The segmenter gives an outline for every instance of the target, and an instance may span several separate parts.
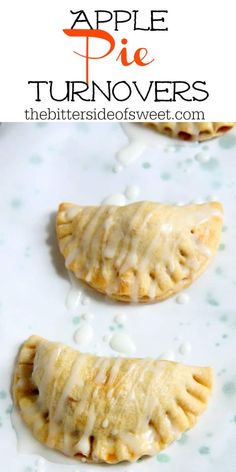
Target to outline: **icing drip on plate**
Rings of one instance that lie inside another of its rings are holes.
[[[121,332],[123,333],[118,332],[113,335],[111,339],[109,344],[111,348],[112,349],[117,352],[119,352],[125,354],[130,354],[135,353],[136,349],[135,345],[132,340],[128,334]]]
[[[78,345],[80,349],[83,348],[87,348],[92,341],[94,336],[93,329],[91,325],[87,323],[84,323],[75,331],[74,336],[74,340]]]
[[[81,299],[82,295],[82,292],[79,285],[79,282],[71,271],[68,271],[71,286],[67,295],[65,303],[68,310],[69,311],[75,312],[77,311],[80,304]],[[73,254],[73,257],[77,255]],[[68,264],[68,260],[67,263],[65,264]]]
[[[126,199],[124,195],[120,193],[116,193],[118,194],[113,194],[107,197],[102,201],[102,205],[115,205],[122,206],[126,204]]]
[[[193,146],[192,143],[181,142],[177,139],[170,138],[164,135],[157,133],[148,127],[142,126],[139,124],[127,123],[123,123],[122,127],[129,140],[128,144],[118,152],[116,158],[119,163],[124,166],[128,166],[142,156],[147,149],[151,147],[154,148],[164,148],[169,147],[173,149],[174,146]]]

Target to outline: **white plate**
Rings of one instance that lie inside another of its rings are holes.
[[[208,409],[195,427],[159,456],[131,465],[122,464],[114,467],[119,472],[163,471],[202,472],[234,472],[236,468],[236,360],[235,347],[236,323],[236,134],[232,132],[217,140],[201,144],[168,147],[168,138],[157,148],[154,141],[148,150],[143,144],[142,155],[121,172],[114,173],[115,153],[127,144],[127,137],[119,124],[65,124],[3,124],[0,128],[0,165],[1,217],[0,240],[1,269],[0,316],[1,374],[0,379],[0,420],[1,470],[11,472],[68,471],[94,472],[108,467],[75,463],[71,466],[45,462],[42,468],[35,455],[18,454],[16,438],[10,419],[11,398],[10,385],[15,356],[21,343],[32,333],[41,335],[49,339],[61,341],[76,347],[73,337],[80,315],[88,311],[94,314],[92,325],[96,334],[89,350],[103,354],[114,354],[102,340],[103,335],[115,329],[114,316],[120,313],[126,313],[125,331],[129,333],[137,348],[136,354],[143,357],[150,356],[156,357],[168,351],[174,351],[176,360],[197,365],[211,365],[216,373],[214,393]],[[211,266],[186,292],[190,301],[184,305],[177,304],[175,298],[154,305],[134,306],[110,302],[89,290],[89,305],[79,304],[76,312],[66,309],[65,300],[70,286],[62,258],[58,252],[54,228],[54,217],[59,201],[70,201],[85,204],[100,203],[108,194],[123,193],[130,184],[140,187],[139,199],[148,199],[166,202],[187,202],[216,196],[225,206],[224,230],[220,250]],[[211,158],[207,163],[200,163],[193,157],[202,150]],[[191,344],[192,350],[186,355],[180,354],[179,347],[185,340]],[[138,125],[139,140],[142,132]]]

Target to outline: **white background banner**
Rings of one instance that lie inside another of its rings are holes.
[[[121,0],[117,1],[101,0],[97,1],[69,0],[34,2],[25,0],[4,3],[1,7],[1,31],[0,121],[23,121],[31,119],[113,119],[134,120],[157,119],[164,120],[179,119],[183,121],[195,119],[213,121],[236,121],[235,16],[235,2],[231,0],[222,2],[209,0],[149,0],[145,2]],[[109,34],[106,38],[89,37],[87,42],[85,34],[78,36],[76,30],[84,29],[97,35],[97,28]],[[86,59],[78,55],[86,53],[86,41],[88,45],[88,55],[97,57],[89,60],[86,68]],[[64,29],[72,31],[73,36],[66,34]],[[90,83],[86,84],[86,70]],[[106,54],[105,58],[96,58]]]

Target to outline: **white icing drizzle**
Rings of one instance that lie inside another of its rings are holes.
[[[114,390],[110,388],[107,393],[107,398],[110,400],[113,396],[113,394]]]
[[[118,401],[118,397],[117,395],[116,400],[113,395],[115,388],[119,388],[119,384],[120,386],[121,382],[125,382],[127,379],[128,378],[132,379],[133,385],[135,387],[136,382],[139,380],[140,366],[138,366],[138,362],[137,364],[130,365],[126,372],[123,376],[119,381],[118,384],[116,381],[116,387],[114,388],[115,387],[110,388],[111,394],[107,397],[113,400],[113,404],[117,404],[115,403]],[[133,399],[133,390],[132,391],[131,389],[130,394]],[[137,377],[136,379],[135,377],[135,373]],[[133,374],[133,378],[132,376]]]
[[[142,202],[142,204],[138,207],[130,221],[129,224],[120,252],[119,256],[116,261],[116,266],[119,270],[120,268],[120,273],[124,272],[124,270],[128,270],[123,266],[125,265],[121,266],[129,255],[129,247],[131,239],[131,230],[137,223],[142,215],[142,212],[145,211],[146,206],[146,202]],[[131,247],[131,254],[134,255],[134,254]]]
[[[103,360],[102,358],[102,362],[99,369],[94,382],[102,384],[106,382],[106,374],[110,364],[110,362],[109,358],[104,358]]]
[[[110,216],[105,220],[104,225],[105,233],[108,233],[111,227],[113,226],[114,222],[113,218]],[[113,207],[112,208],[113,210]]]
[[[125,196],[130,200],[134,200],[139,196],[140,190],[139,186],[135,185],[131,185],[127,187],[125,191]]]
[[[111,348],[115,351],[126,354],[130,354],[135,353],[136,349],[135,345],[130,337],[127,333],[123,333],[117,332],[112,337],[109,344]]]
[[[176,301],[177,303],[183,305],[181,304],[186,304],[188,303],[190,298],[188,294],[182,293],[180,294],[176,297]]]
[[[140,441],[141,443],[139,436],[138,438],[133,434],[129,432],[122,432],[120,436],[123,443],[127,445],[129,449],[130,449],[138,456],[140,453],[141,446]]]
[[[139,288],[139,284],[138,275],[139,275],[138,273],[136,274],[133,273],[132,276],[131,293],[131,299],[133,303],[134,303],[138,302]]]
[[[179,439],[179,438],[181,435],[181,433],[179,429],[172,423],[171,422],[167,415],[165,417],[165,422],[167,423],[169,431],[170,429],[173,435],[173,440]]]
[[[91,260],[93,260],[94,252],[94,246],[97,247],[96,240],[96,238],[93,238],[100,216],[104,214],[104,208],[101,206],[96,209],[95,213],[87,225],[82,235],[79,248],[77,249],[84,255],[89,271],[91,263]],[[90,279],[90,273],[88,270],[88,274],[85,280],[89,281]],[[90,249],[89,258],[88,255],[87,254],[89,249]],[[90,263],[89,265],[89,260],[90,258]],[[90,245],[92,245],[91,249]]]
[[[89,266],[89,258],[87,254],[90,247],[90,244],[94,245],[93,238],[96,227],[99,220],[100,216],[104,214],[104,208],[101,206],[96,209],[86,226],[82,234],[79,243],[75,238],[76,246],[68,252],[68,254],[65,259],[66,261],[66,266],[69,267],[72,263],[75,260],[82,254],[84,255],[84,259]],[[90,281],[90,274],[89,269],[85,280]],[[73,242],[74,242],[73,238],[67,243],[74,246]],[[78,277],[80,276],[80,267],[75,275]],[[89,254],[90,257],[92,249]],[[64,249],[66,250],[67,246]]]
[[[75,414],[76,416],[82,414],[88,406],[90,398],[91,392],[90,393],[90,388],[89,386],[85,384],[83,388],[81,397],[77,407],[76,410]]]
[[[94,334],[93,329],[91,325],[87,323],[84,323],[75,331],[74,336],[74,341],[81,347],[79,348],[84,348],[88,346],[92,341]]]
[[[158,358],[160,360],[175,361],[175,354],[173,350],[168,350],[170,351],[167,351],[161,354]]]
[[[59,398],[55,405],[55,394],[57,382],[63,369],[63,363],[60,369],[57,379],[53,384],[53,390],[52,388],[50,403],[47,402],[47,383],[46,379],[52,378],[56,371],[55,366],[56,360],[62,351],[58,350],[62,347],[55,343],[55,348],[51,350],[50,355],[46,357],[47,363],[43,365],[45,369],[41,381],[38,382],[39,393],[39,397],[38,401],[41,402],[44,398],[44,404],[48,406],[49,416],[49,428],[48,432],[47,445],[54,448],[55,437],[59,429],[58,423],[62,417],[65,403],[72,390],[75,385],[82,385],[79,374],[81,366],[82,366],[86,359],[86,355],[81,354],[75,361],[72,366],[70,374]],[[34,362],[34,368],[32,376],[33,380],[37,381],[37,371],[41,364],[41,359],[44,354],[44,349],[47,349],[47,345],[42,344],[37,351]],[[64,445],[65,449],[65,453],[67,453],[66,447],[69,448],[66,444],[66,439],[65,437]],[[64,428],[66,428],[66,424],[64,424]]]
[[[189,354],[191,352],[192,348],[191,343],[189,341],[185,341],[187,342],[183,342],[179,347],[179,350],[180,354],[185,355]]]
[[[111,387],[114,383],[119,373],[121,365],[122,365],[122,360],[121,358],[117,358],[113,364],[113,365],[110,371],[110,374],[108,382],[108,386]]]
[[[193,200],[192,199],[192,203],[199,205],[204,204],[205,203],[204,199],[203,199],[200,197],[197,198]]]
[[[153,389],[154,384],[162,373],[163,369],[164,363],[157,364],[152,360],[147,360],[143,368],[139,377],[139,381],[140,383],[144,382],[146,371],[153,371],[154,376],[150,376],[149,385],[147,386],[145,400],[144,398],[143,410],[149,413],[148,414],[150,419],[157,404],[157,399],[152,395]],[[147,419],[145,416],[139,420],[139,430],[143,431],[145,428],[147,423]]]
[[[80,379],[79,375],[81,367],[85,362],[86,360],[86,355],[84,355],[80,354],[80,355],[75,361],[73,365],[68,379],[65,385],[64,386],[62,394],[57,404],[53,418],[53,422],[58,422],[62,417],[65,403],[68,397],[71,393],[73,389],[74,386],[80,384]]]
[[[120,256],[121,262],[124,264],[120,268],[120,273],[123,273],[131,267],[136,267],[138,260],[138,255],[137,253],[141,238],[141,234],[152,217],[154,213],[148,212],[145,216],[138,233],[131,241],[131,246],[129,251],[130,238],[131,239],[129,234],[131,229],[135,224],[137,219],[141,216],[143,211],[145,211],[146,206],[145,202],[143,202],[131,221],[129,227],[128,235],[123,243],[124,249],[123,247],[123,252]],[[121,265],[119,260],[117,260],[117,264],[118,268]]]
[[[139,141],[135,142],[131,142],[126,146],[118,152],[116,157],[119,163],[125,166],[126,166],[133,162],[141,156],[147,147],[147,146]]]
[[[152,426],[148,426],[144,432],[138,435],[134,435],[134,434],[128,432],[124,433],[121,434],[121,438],[124,444],[126,444],[137,456],[141,455],[150,454],[155,454],[156,451],[155,442],[158,438],[158,434]]]
[[[80,207],[73,206],[73,207],[67,210],[65,215],[65,219],[68,221],[72,221],[82,210],[82,208]]]
[[[69,269],[70,266],[72,262],[76,259],[77,255],[79,255],[79,251],[80,252],[76,246],[74,249],[69,252],[65,259],[65,264],[67,269]]]
[[[88,296],[87,298],[87,296],[83,294],[81,300],[81,304],[85,306],[86,306],[88,305],[90,300]]]
[[[107,247],[104,248],[103,253],[103,257],[108,259],[112,259],[114,257],[116,250],[117,249],[113,247],[111,248],[107,246]]]
[[[127,318],[125,314],[124,313],[120,313],[116,315],[115,314],[114,321],[117,324],[124,324],[126,322]]]
[[[39,396],[38,400],[41,405],[45,405],[46,401],[45,395],[47,394],[47,389],[53,375],[55,368],[55,366],[56,362],[60,355],[62,351],[63,347],[62,345],[58,345],[52,352],[51,355],[48,360],[47,367],[44,371],[44,373],[38,385],[39,392]],[[34,367],[32,375],[33,380],[34,379],[35,371],[37,368],[37,355],[36,353],[36,358],[34,363]],[[44,349],[43,345],[38,348],[38,356],[40,353],[40,349]]]
[[[103,421],[102,426],[104,429],[108,428],[109,424],[109,422],[107,418]]]
[[[140,272],[141,272],[145,271],[148,265],[149,265],[150,259],[157,244],[160,238],[159,234],[157,234],[152,241],[149,247],[148,247],[141,260],[138,268]]]
[[[199,152],[201,153],[198,153],[194,156],[197,161],[201,163],[205,163],[209,161],[210,160],[210,156],[209,154],[204,152]]]
[[[89,455],[91,446],[90,437],[92,433],[96,418],[96,415],[93,403],[92,403],[89,410],[88,414],[87,421],[85,428],[84,433],[79,441],[76,445],[75,448],[75,452],[77,453],[81,453],[86,456],[88,456]]]
[[[115,205],[122,206],[126,204],[126,199],[124,195],[125,194],[118,193],[117,194],[113,194],[105,198],[101,203],[103,205]]]
[[[148,429],[147,430],[144,434],[144,436],[146,440],[146,447],[147,453],[151,454],[155,454],[156,453],[155,442],[156,441],[159,439],[160,439],[158,434],[157,432],[152,425],[149,425]]]
[[[116,405],[118,401],[119,397],[114,395],[114,390],[119,388],[120,383],[122,382],[125,384],[126,380],[129,378],[132,386],[128,394],[127,401],[130,400],[134,403],[138,403],[134,394],[137,383],[140,382],[140,367],[143,367],[145,370],[146,363],[142,361],[140,362],[142,363],[137,363],[129,366],[129,367],[124,375],[120,379],[116,384],[115,388],[114,387],[110,387],[108,391],[107,396],[108,400],[110,400],[110,408],[116,408]],[[124,403],[123,410],[119,410],[119,415],[122,416],[124,408],[125,408],[125,404]],[[113,434],[117,434],[117,432],[115,433],[113,429],[112,435]]]
[[[36,462],[36,471],[34,472],[44,472],[45,470],[45,459],[41,457],[37,459]]]
[[[207,200],[211,202],[217,202],[218,201],[218,197],[215,195],[208,195]]]
[[[154,299],[156,297],[157,289],[157,284],[155,279],[151,279],[149,288],[148,293],[148,297],[149,295],[150,299]]]
[[[116,246],[110,246],[108,240],[109,232],[111,228],[115,223],[115,214],[117,210],[117,208],[112,206],[109,210],[107,219],[105,220],[104,225],[105,232],[104,237],[104,242],[106,242],[103,247],[102,250],[103,259],[105,258],[112,259],[115,255],[116,250]]]
[[[196,259],[192,258],[186,258],[185,263],[186,261],[186,265],[190,268],[188,269],[198,270],[200,266],[200,264]]]
[[[162,225],[160,229],[160,231],[162,234],[166,234],[166,235],[170,234],[173,230],[173,226],[169,223],[166,223]]]
[[[199,239],[195,238],[195,241],[199,252],[206,257],[209,258],[212,256],[212,253],[208,246],[207,246],[200,241]]]
[[[188,267],[184,267],[183,265],[182,269],[183,275],[187,277],[189,275],[190,271]]]
[[[64,425],[64,429],[63,446],[63,450],[66,455],[68,455],[70,454],[71,446],[71,440],[70,433],[67,433],[67,416],[65,419]]]
[[[178,139],[173,138],[169,138],[169,137],[152,130],[151,127],[143,126],[139,124],[127,123],[123,123],[122,127],[129,140],[128,144],[124,147],[117,153],[116,158],[121,165],[125,166],[129,165],[141,157],[146,150],[151,147],[156,148],[167,148],[173,149],[174,146],[186,146],[190,147],[195,145],[192,143],[187,143]]]
[[[69,278],[71,283],[71,286],[67,295],[65,305],[66,303],[66,306],[69,311],[76,312],[80,303],[82,294],[82,292],[79,287],[79,282],[71,271],[68,271]]]

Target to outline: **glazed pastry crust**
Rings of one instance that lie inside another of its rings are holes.
[[[164,134],[170,137],[177,138],[187,141],[203,141],[211,139],[222,135],[230,130],[235,126],[235,122],[159,122],[144,122],[143,125],[148,126],[153,128],[160,133]]]
[[[205,410],[212,388],[212,372],[211,368],[187,366],[173,362],[147,359],[101,358],[87,354],[82,354],[62,344],[50,342],[37,336],[31,336],[21,348],[14,373],[13,390],[14,401],[23,419],[34,435],[40,442],[69,456],[93,462],[104,462],[112,464],[123,461],[134,461],[145,455],[154,455],[166,447],[182,433],[193,426],[201,413]]]
[[[138,202],[123,207],[109,206],[93,207],[84,207],[68,203],[64,203],[60,205],[57,216],[57,233],[60,251],[65,258],[67,268],[73,272],[75,276],[85,282],[98,291],[112,298],[127,302],[151,302],[163,300],[188,286],[204,271],[216,252],[219,244],[222,224],[222,206],[216,202],[199,205],[176,206],[166,205],[150,202]]]

